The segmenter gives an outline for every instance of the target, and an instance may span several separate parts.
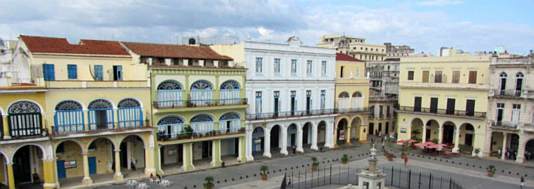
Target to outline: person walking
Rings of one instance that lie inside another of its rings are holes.
[[[525,184],[525,181],[523,176],[521,176],[520,181],[520,189],[524,189],[523,188]]]
[[[408,161],[408,155],[405,155],[404,158],[404,164],[406,168]]]

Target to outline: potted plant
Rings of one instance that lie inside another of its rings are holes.
[[[191,127],[187,126],[185,127],[184,128],[182,132],[184,135],[184,136],[188,137],[188,138],[192,136],[193,132],[193,129]]]
[[[314,171],[318,170],[319,166],[319,162],[316,157],[312,157],[312,171]]]
[[[490,165],[486,168],[487,172],[487,176],[492,177],[493,177],[496,171],[496,169],[494,165]]]
[[[204,189],[213,189],[214,187],[214,182],[213,184],[214,178],[211,176],[207,176],[209,177],[205,177],[204,181],[205,181],[203,185],[204,185]]]
[[[475,151],[472,152],[474,152],[473,156],[478,157],[480,156],[478,156],[480,152],[480,150],[481,149],[477,148],[473,150]]]
[[[347,164],[349,159],[347,154],[343,154],[343,157],[342,155],[341,160],[342,164]]]
[[[260,168],[260,172],[261,180],[265,180],[264,181],[268,179],[267,170],[268,172],[268,166],[264,165],[263,164]]]

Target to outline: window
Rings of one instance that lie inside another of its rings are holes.
[[[438,109],[438,98],[434,97],[433,96],[430,100],[430,112],[433,113],[437,113]]]
[[[52,64],[43,64],[43,76],[45,81],[54,81],[55,79],[55,74],[54,65]]]
[[[297,73],[297,61],[296,59],[292,59],[291,62],[291,73],[292,75],[296,75]]]
[[[326,97],[326,90],[321,90],[320,105],[321,110],[324,110],[325,109]]]
[[[475,100],[470,99],[466,101],[466,115],[469,116],[474,116],[475,110]]]
[[[469,84],[476,84],[477,82],[477,71],[469,71]]]
[[[280,60],[279,58],[275,58],[274,61],[274,73],[276,74],[280,74]]]
[[[67,65],[68,75],[68,79],[77,79],[77,65],[73,64],[69,64]]]
[[[512,115],[512,123],[516,124],[519,123],[520,115],[521,104],[513,104]]]
[[[413,79],[414,81],[414,71],[408,71],[408,80],[412,81]]]
[[[321,70],[322,76],[326,76],[327,62],[326,61],[322,61],[321,64]]]
[[[310,114],[311,110],[312,103],[311,94],[311,90],[306,90],[306,110],[307,114]]]
[[[447,101],[446,114],[454,114],[455,110],[455,99],[453,98],[447,98]]]
[[[310,76],[312,75],[312,60],[308,60],[307,62],[307,66],[306,71],[307,75]]]
[[[256,91],[255,102],[255,113],[262,113],[262,92],[260,91]]]
[[[344,73],[343,75],[344,71],[344,66],[341,66],[340,69],[340,78],[344,78],[343,77]]]
[[[497,120],[497,125],[500,125],[501,121],[502,123],[503,117],[505,104],[503,103],[497,103],[497,115],[496,122]]]
[[[460,71],[453,71],[453,74],[452,83],[459,83],[460,79]]]
[[[101,65],[94,65],[94,80],[100,81],[103,80],[103,66]]]
[[[256,73],[262,73],[262,58],[260,57],[256,57],[255,69]]]
[[[414,97],[414,110],[412,111],[416,112],[420,112],[421,110],[421,101],[422,97]]]
[[[442,71],[435,71],[434,82],[437,83],[442,83]]]
[[[275,116],[278,116],[280,104],[280,100],[279,95],[280,97],[280,92],[278,91],[274,91],[273,97],[274,99],[273,98],[274,112]]]
[[[424,83],[428,83],[429,81],[429,71],[423,71],[422,74],[422,82]]]
[[[291,97],[290,105],[291,105],[290,107],[291,111],[291,115],[294,115],[295,112],[297,107],[296,95],[296,91],[290,91]]]
[[[123,76],[122,67],[121,65],[114,65],[113,68],[113,77],[114,81],[118,81],[123,80]]]

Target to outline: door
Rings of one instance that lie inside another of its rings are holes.
[[[428,141],[430,140],[431,133],[431,129],[426,129],[426,133],[425,140]]]
[[[294,115],[295,113],[295,107],[296,109],[295,104],[295,99],[296,101],[295,97],[292,97],[291,100],[291,115]]]
[[[467,100],[466,103],[466,115],[469,116],[474,116],[475,104],[475,100]]]
[[[438,107],[438,98],[433,97],[429,100],[431,100],[430,105],[430,112],[433,113],[437,113]]]
[[[374,133],[374,123],[369,123],[369,129],[368,133],[371,135],[375,134]]]
[[[519,96],[521,95],[523,79],[521,78],[517,78],[516,83],[516,85],[515,96]]]
[[[121,65],[114,65],[113,68],[113,73],[114,73],[113,77],[114,81],[116,81],[123,80],[122,67]]]
[[[202,156],[203,160],[205,158],[210,158],[211,156],[211,141],[203,141],[202,144]]]
[[[306,126],[304,126],[303,131],[303,137],[302,135],[303,139],[303,144],[308,144],[308,133],[309,135],[308,127]]]
[[[501,78],[500,85],[500,95],[504,95],[505,94],[506,84],[506,78]]]
[[[465,136],[465,143],[463,144],[470,146],[472,146],[473,139],[473,135],[470,133],[466,133]]]
[[[311,113],[311,98],[309,95],[306,100],[306,113],[309,114]]]
[[[280,97],[276,96],[274,98],[274,116],[277,117],[279,112],[279,98]]]
[[[25,183],[29,183],[32,179],[30,158],[31,158],[30,153],[30,148],[29,146],[25,146],[16,152],[16,156],[13,161],[13,168],[15,179],[15,184]]]
[[[239,138],[234,138],[234,154],[237,158],[238,157],[239,151]]]
[[[107,129],[107,111],[105,110],[96,110],[95,113],[95,119],[97,127],[97,129]]]
[[[471,84],[476,84],[477,80],[477,71],[469,71],[469,78],[468,83]]]
[[[120,162],[121,168],[127,168],[128,166],[128,161],[127,163],[128,158],[127,155],[128,157],[128,152],[127,143],[129,142],[122,142],[120,145]]]
[[[89,169],[90,176],[91,175],[95,175],[97,172],[97,164],[96,157],[88,157]]]
[[[429,71],[423,71],[422,74],[422,82],[424,83],[428,83],[429,81]]]
[[[103,80],[103,66],[101,65],[94,65],[94,78],[95,80],[99,80],[99,81]]]
[[[454,114],[455,110],[455,99],[449,98],[447,100],[447,106],[446,113],[449,114]]]
[[[296,134],[294,133],[292,133],[290,137],[290,146],[296,146]]]
[[[420,112],[421,110],[421,97],[415,97],[414,100],[414,112]]]
[[[64,164],[66,162],[63,160],[58,160],[56,161],[57,167],[57,171],[58,179],[61,179],[66,178],[66,172]]]

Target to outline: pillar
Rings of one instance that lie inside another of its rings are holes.
[[[527,141],[524,140],[521,134],[519,136],[519,145],[518,145],[516,161],[518,163],[523,163],[524,161],[525,148],[526,146]]]
[[[334,148],[334,142],[333,135],[334,133],[333,129],[333,125],[332,121],[328,121],[326,124],[326,142],[325,146],[329,148]]]
[[[246,145],[246,149],[243,150],[246,151],[246,160],[249,161],[253,161],[254,159],[254,158],[252,154],[253,148],[252,150],[253,133],[254,128],[252,126],[251,128],[246,130],[246,137],[243,139],[247,140],[245,141]],[[240,137],[240,144],[242,139]],[[242,152],[240,148],[240,155],[241,153]]]
[[[505,153],[506,155],[507,138],[507,134],[505,133],[503,133],[503,140],[502,144],[501,157],[502,160],[505,160],[506,158]]]
[[[421,140],[423,143],[426,142],[426,138],[427,132],[426,134],[427,128],[426,130],[426,126],[423,122],[422,131],[422,139]]]
[[[299,126],[297,126],[297,134],[296,139],[297,137],[296,146],[296,151],[299,152],[304,152],[303,147],[303,125]]]
[[[454,148],[451,150],[454,152],[459,152],[459,143],[460,139],[459,141],[460,135],[460,127],[456,128],[455,126],[454,135]]]
[[[318,150],[318,146],[317,144],[318,140],[317,136],[318,138],[318,124],[314,124],[312,127],[312,136],[311,145],[311,149],[316,151]]]
[[[123,176],[121,172],[121,166],[120,161],[121,163],[120,154],[120,149],[115,149],[114,152],[115,159],[114,163],[115,169],[115,173],[113,177],[113,180],[116,181],[121,181],[123,180]]]
[[[352,130],[351,126],[348,125],[344,128],[346,128],[345,133],[345,143],[350,145],[351,143],[351,128]]]
[[[221,140],[219,139],[215,140],[212,140],[212,157],[211,166],[213,167],[217,167],[221,166],[222,162],[221,153]]]
[[[93,183],[93,182],[90,176],[89,169],[88,155],[87,152],[82,152],[83,160],[83,171],[84,177],[83,175],[82,183],[85,185],[89,185]]]
[[[193,159],[193,143],[184,143],[183,146],[183,170],[186,171],[190,171],[194,170]]]
[[[246,149],[247,149],[246,145],[247,137],[243,136],[241,137],[239,137],[239,145],[238,156],[237,160],[240,162],[246,162],[248,158],[246,153],[247,153]],[[249,138],[250,140],[252,139],[250,138]]]
[[[483,150],[482,151],[482,156],[485,157],[489,157],[490,154],[492,149],[491,150],[492,137],[493,133],[489,127],[486,131],[484,146]]]
[[[270,129],[265,129],[264,136],[265,134],[264,141],[264,154],[262,154],[266,157],[271,158],[272,156],[270,150]]]
[[[9,189],[16,189],[15,186],[15,179],[14,175],[13,164],[9,162],[6,167],[7,167],[7,173],[8,183]]]
[[[155,162],[156,158],[154,157],[159,157],[160,154],[158,153],[161,151],[156,150],[155,146],[154,135],[150,134],[148,140],[148,145],[145,145],[145,152],[144,150],[145,156],[145,176],[156,175],[156,164]],[[161,162],[158,161],[158,166],[159,166]]]
[[[7,140],[11,139],[10,132],[9,128],[7,115],[4,115],[0,117],[3,119],[1,120],[0,121],[4,122],[3,123],[3,139]]]
[[[43,188],[46,189],[52,189],[56,188],[56,175],[55,160],[53,159],[49,159],[47,160],[43,159],[43,182],[44,180]]]
[[[280,125],[281,133],[282,133],[281,136],[281,140],[282,140],[281,144],[281,148],[280,153],[284,155],[288,155],[287,146],[287,129],[289,128],[281,126]]]
[[[441,144],[443,143],[443,126],[441,125],[437,128],[439,129],[438,134],[438,143]]]

